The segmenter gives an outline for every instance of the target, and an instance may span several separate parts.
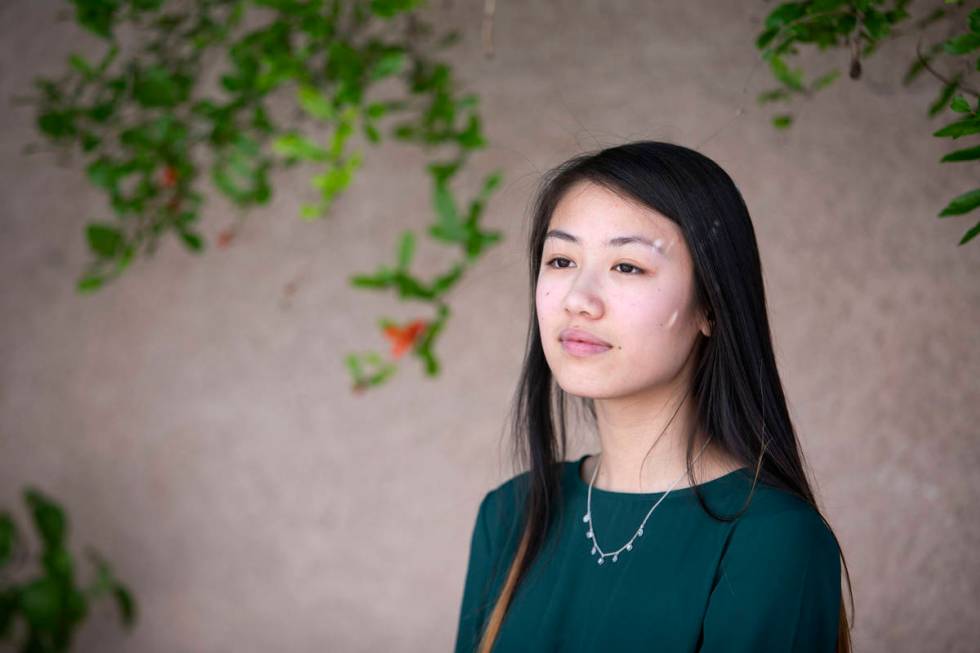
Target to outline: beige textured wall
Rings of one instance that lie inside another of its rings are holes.
[[[124,636],[107,604],[99,607],[81,633],[76,650],[153,653],[442,651],[452,647],[473,518],[483,493],[512,474],[499,442],[522,354],[527,292],[522,252],[528,203],[540,172],[579,151],[636,138],[665,139],[700,148],[729,171],[745,195],[758,233],[781,372],[819,496],[845,548],[857,602],[856,644],[859,652],[973,651],[980,638],[980,490],[977,395],[980,244],[955,246],[972,219],[934,218],[947,199],[976,185],[976,166],[940,167],[947,144],[928,135],[940,125],[924,116],[937,87],[925,78],[908,90],[897,84],[915,44],[908,38],[889,45],[867,65],[863,83],[840,82],[801,109],[798,128],[777,134],[752,98],[770,83],[751,46],[767,4],[760,2],[497,2],[495,60],[481,58],[480,2],[435,3],[434,21],[464,30],[456,70],[469,89],[480,92],[490,147],[476,156],[458,188],[468,196],[486,172],[503,165],[507,179],[489,207],[487,223],[507,236],[466,279],[453,300],[454,315],[438,348],[446,367],[440,379],[427,381],[410,361],[385,389],[359,397],[349,393],[342,353],[384,345],[371,331],[377,315],[420,316],[414,308],[349,288],[345,277],[391,260],[401,228],[423,229],[431,217],[424,155],[395,143],[370,151],[365,169],[329,219],[310,225],[297,218],[298,205],[310,196],[302,175],[279,178],[274,204],[249,216],[232,246],[195,259],[173,240],[107,290],[87,299],[74,295],[73,282],[87,257],[81,231],[86,218],[106,216],[102,197],[87,186],[78,163],[59,168],[53,155],[21,156],[21,146],[36,139],[31,110],[9,104],[10,95],[27,93],[34,75],[55,73],[71,50],[88,51],[96,43],[68,22],[54,22],[63,2],[18,0],[0,4],[0,89],[5,108],[0,131],[0,503],[24,518],[19,491],[36,483],[64,502],[71,515],[74,548],[89,543],[104,552],[137,595],[143,618],[132,636]],[[205,226],[210,237],[235,219],[227,204],[212,201]],[[421,270],[436,272],[451,258],[426,241]],[[280,305],[283,288],[298,274],[302,281],[290,305]],[[594,449],[595,441],[582,434],[569,457]]]

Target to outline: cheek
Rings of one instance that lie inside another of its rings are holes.
[[[537,285],[535,298],[536,308],[540,319],[547,320],[557,310],[561,295],[553,285],[546,280],[540,280]]]
[[[675,337],[689,320],[686,299],[684,294],[671,287],[660,286],[653,289],[650,294],[641,298],[625,297],[619,303],[619,321],[628,327],[622,332],[624,336],[631,339],[648,342],[653,346],[661,346]]]

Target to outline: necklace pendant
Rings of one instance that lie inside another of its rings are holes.
[[[601,556],[597,561],[599,565],[605,564],[604,563],[604,557]]]
[[[583,516],[583,522],[589,522],[590,520],[590,516],[587,514]]]
[[[593,533],[590,529],[586,534],[588,538],[592,538],[593,537]]]
[[[630,543],[628,543],[625,548],[626,548],[627,552],[628,551],[632,550],[632,544]]]
[[[613,562],[616,562],[618,559],[618,554],[614,554],[612,558]]]
[[[595,546],[593,546],[591,552],[592,556],[593,555],[595,554],[597,550]]]
[[[642,536],[643,535],[643,531],[642,527],[638,530],[637,534],[638,536]]]

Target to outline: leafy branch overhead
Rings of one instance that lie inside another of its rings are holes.
[[[483,230],[479,222],[489,194],[500,183],[500,170],[489,175],[465,214],[458,213],[450,183],[472,151],[486,146],[476,94],[460,94],[450,66],[431,56],[459,40],[455,31],[439,37],[416,14],[423,0],[71,0],[76,21],[104,41],[104,51],[94,59],[72,53],[61,77],[35,79],[38,129],[52,144],[83,156],[88,180],[105,194],[114,217],[87,222],[84,232],[93,258],[76,286],[80,292],[94,292],[120,276],[139,256],[152,256],[164,234],[174,234],[191,252],[200,253],[208,246],[199,228],[208,193],[204,181],[243,210],[268,203],[273,195],[272,172],[300,165],[312,170],[310,198],[300,208],[300,218],[311,222],[328,215],[339,195],[349,188],[364,160],[365,148],[379,144],[385,136],[444,154],[426,167],[432,179],[435,220],[428,235],[436,241],[460,248],[460,260],[430,283],[415,278],[408,269],[415,237],[404,232],[398,267],[351,278],[353,287],[395,290],[399,298],[432,303],[435,312],[412,349],[432,375],[439,369],[430,344],[449,313],[443,298],[467,268],[501,233]],[[347,357],[356,389],[380,383],[395,369],[376,354]],[[219,66],[217,89],[204,84],[204,70]],[[393,80],[400,80],[401,93],[391,94]],[[376,89],[383,84],[389,93],[381,97]],[[122,31],[138,37],[121,40]],[[274,111],[291,104],[294,111]]]
[[[948,108],[961,115],[956,121],[935,132],[932,136],[955,139],[980,132],[980,118],[976,115],[980,100],[976,87],[968,82],[980,69],[980,9],[973,9],[962,22],[964,0],[947,0],[943,6],[935,8],[925,16],[913,21],[907,9],[911,0],[811,0],[781,3],[766,16],[763,30],[756,39],[756,45],[780,86],[758,94],[757,101],[761,104],[790,101],[798,97],[809,97],[832,83],[841,76],[840,68],[834,67],[808,82],[803,69],[792,67],[787,58],[799,54],[799,46],[814,45],[822,51],[832,48],[845,49],[848,53],[848,75],[855,80],[861,77],[863,61],[876,52],[882,42],[899,35],[896,25],[910,21],[920,35],[914,58],[901,82],[907,86],[925,70],[943,84],[927,112],[930,119]],[[938,215],[942,217],[962,215],[980,207],[980,187],[955,197]],[[953,32],[923,50],[921,33],[941,21],[954,28]],[[980,145],[958,149],[943,157],[940,162],[974,162],[980,159]],[[793,123],[793,114],[781,113],[772,118],[773,126],[785,129]],[[960,246],[975,237],[980,230],[980,220],[959,241]],[[947,74],[937,70],[937,61],[941,56],[953,72]],[[976,101],[971,109],[967,95]]]
[[[15,579],[31,559],[25,540],[10,513],[0,510],[0,642],[12,644],[25,653],[45,651],[53,653],[69,650],[77,629],[84,620],[93,601],[105,597],[110,597],[116,605],[124,627],[131,629],[136,621],[136,604],[129,590],[116,579],[108,563],[93,549],[87,549],[86,554],[95,569],[95,577],[88,585],[80,587],[77,582],[75,561],[67,548],[68,518],[59,505],[36,489],[28,488],[23,493],[42,547],[37,560],[42,572],[35,577]]]

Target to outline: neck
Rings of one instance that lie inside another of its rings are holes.
[[[697,456],[707,441],[707,434],[695,428],[697,421],[694,397],[687,391],[674,388],[650,389],[642,398],[635,397],[595,400],[596,415],[601,449],[598,474],[593,485],[598,488],[611,491],[639,493],[667,491],[672,485],[675,489],[689,486],[693,481],[688,478],[677,478],[687,474],[686,453],[688,440],[693,437],[693,456]],[[703,482],[704,473],[709,472],[715,443],[710,441],[694,465],[696,482]],[[592,460],[586,480],[591,480],[596,461]]]

